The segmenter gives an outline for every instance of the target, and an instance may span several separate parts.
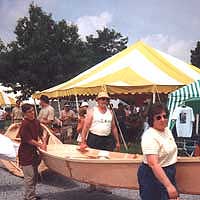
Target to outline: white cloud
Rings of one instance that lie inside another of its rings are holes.
[[[75,23],[78,25],[79,29],[79,33],[84,39],[85,37],[85,36],[96,33],[96,30],[101,30],[109,24],[112,20],[112,16],[111,14],[107,12],[103,12],[98,16],[85,16],[78,18],[77,22]]]
[[[5,20],[0,20],[0,37],[4,42],[8,42],[12,40],[14,37],[14,30],[17,23],[17,20],[25,15],[27,15],[27,10],[28,2],[26,3],[22,1],[16,2],[11,2],[3,1],[1,2],[0,11],[0,18]]]
[[[0,37],[3,41],[7,43],[15,39],[14,31],[17,24],[17,20],[20,18],[23,18],[24,16],[28,16],[28,12],[29,6],[32,2],[32,0],[12,1],[2,0],[0,3],[0,18],[3,20],[0,20]],[[42,8],[45,7],[50,11],[54,9],[56,4],[56,0],[35,0],[34,3],[35,4],[42,7]]]
[[[190,59],[191,55],[190,50],[195,48],[196,42],[197,41],[188,40],[190,41],[183,40],[179,40],[174,37],[170,37],[166,35],[160,34],[152,34],[154,35],[149,35],[141,39],[145,42],[155,48],[159,50],[169,54],[178,58],[188,63],[190,63]]]

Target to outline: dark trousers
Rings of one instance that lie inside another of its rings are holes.
[[[89,132],[87,139],[87,145],[91,148],[102,150],[113,151],[115,147],[114,140],[113,136],[112,135],[106,136],[100,136],[90,133]]]
[[[169,198],[168,193],[166,189],[162,183],[156,178],[151,168],[146,164],[142,163],[138,170],[138,180],[139,186],[140,196],[142,200],[168,200]],[[171,166],[163,167],[163,169],[167,176],[173,185],[176,187],[175,176],[176,170],[175,165],[169,165]]]

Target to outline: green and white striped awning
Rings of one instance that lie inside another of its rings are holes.
[[[179,106],[189,100],[189,99],[200,98],[200,80],[198,80],[194,82],[179,89],[173,92],[168,95],[168,107],[170,115],[169,118],[169,123],[170,125],[171,121],[172,114],[174,110],[177,106]]]

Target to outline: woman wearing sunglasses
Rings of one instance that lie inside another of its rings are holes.
[[[143,155],[143,162],[138,170],[138,179],[140,194],[142,200],[158,200],[179,199],[179,195],[176,187],[175,174],[176,170],[175,168],[175,164],[177,160],[177,147],[171,132],[167,127],[168,121],[167,117],[168,113],[167,109],[163,104],[157,103],[158,104],[153,104],[149,110],[148,117],[148,121],[150,128],[143,133],[141,144]]]

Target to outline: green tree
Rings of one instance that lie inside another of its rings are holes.
[[[5,45],[1,39],[0,37],[0,54],[4,52],[6,49]]]
[[[128,38],[121,35],[121,33],[117,32],[113,29],[104,28],[103,30],[97,30],[97,36],[91,35],[86,37],[87,43],[86,42],[87,50],[90,55],[90,65],[93,65],[98,63],[112,56],[121,51],[127,47]]]
[[[69,23],[63,20],[56,22],[52,19],[52,15],[44,12],[41,7],[36,6],[32,3],[29,8],[29,13],[27,17],[20,18],[15,29],[16,40],[11,42],[6,46],[0,41],[0,79],[3,85],[11,87],[14,92],[21,91],[23,100],[30,97],[32,93],[39,90],[43,90],[61,83],[70,79],[85,70],[126,48],[126,46],[128,39],[112,29],[105,28],[97,31],[97,38],[92,35],[87,37],[84,43],[80,38],[77,25]]]
[[[197,44],[196,48],[193,50],[191,50],[191,63],[195,66],[199,68],[200,68],[200,41],[198,41]]]
[[[9,71],[9,76],[3,78],[4,84],[11,86],[16,91],[22,91],[22,98],[27,98],[34,92],[38,90],[42,90],[60,83],[67,79],[71,78],[71,74],[81,65],[82,65],[81,60],[82,49],[84,48],[84,44],[79,38],[77,25],[68,24],[63,20],[57,23],[53,20],[51,15],[46,14],[40,7],[31,4],[29,10],[29,17],[25,17],[19,20],[15,30],[16,37],[16,41],[12,42],[7,46],[9,50],[6,56],[5,60],[9,61],[6,67]]]

